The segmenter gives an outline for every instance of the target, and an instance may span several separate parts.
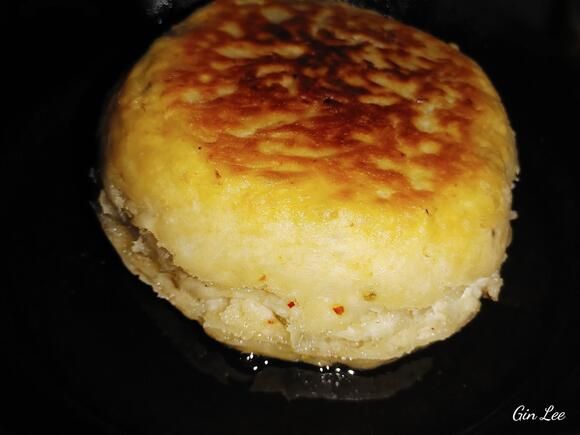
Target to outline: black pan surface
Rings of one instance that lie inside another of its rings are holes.
[[[413,434],[580,433],[580,369],[576,355],[579,339],[576,316],[579,286],[578,193],[580,101],[580,7],[577,2],[420,0],[357,1],[361,5],[385,12],[454,43],[483,66],[502,96],[517,136],[522,172],[515,191],[515,208],[520,215],[514,224],[514,239],[503,272],[505,283],[499,303],[485,303],[479,316],[456,336],[372,372],[350,372],[344,367],[317,368],[242,355],[205,338],[198,326],[183,317],[127,272],[100,230],[92,205],[98,190],[94,180],[98,151],[97,127],[108,92],[154,38],[200,4],[190,0],[140,1],[26,1],[18,2],[13,19],[18,29],[5,38],[7,79],[1,160],[7,222],[3,227],[8,241],[0,316],[3,402],[0,412],[0,432],[19,434],[367,434]],[[565,414],[563,421],[513,421],[519,405],[541,416],[547,406]]]

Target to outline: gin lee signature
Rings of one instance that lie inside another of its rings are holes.
[[[550,405],[544,409],[544,414],[537,414],[526,407],[522,404],[517,407],[514,411],[512,417],[513,421],[527,421],[531,420],[546,421],[560,421],[565,420],[566,416],[565,412],[555,411],[554,405]]]

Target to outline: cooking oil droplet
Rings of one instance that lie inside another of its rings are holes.
[[[253,353],[247,354],[241,354],[239,359],[241,367],[246,371],[252,373],[258,373],[264,369],[269,363],[269,361],[263,357],[260,356]]]

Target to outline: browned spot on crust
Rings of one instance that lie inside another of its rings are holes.
[[[233,175],[254,174],[277,181],[297,180],[306,175],[316,173],[336,184],[336,195],[350,197],[352,186],[370,183],[377,188],[376,201],[387,201],[394,195],[412,199],[428,197],[441,184],[447,183],[478,164],[470,137],[470,128],[487,95],[481,88],[482,74],[472,62],[452,47],[426,34],[375,13],[341,3],[317,2],[297,4],[285,1],[243,2],[216,0],[203,17],[185,24],[172,37],[183,53],[162,75],[165,93],[173,109],[186,118],[194,134],[209,138],[203,149],[211,163]]]
[[[371,291],[370,291],[363,293],[363,299],[366,301],[371,301],[375,300],[377,296],[375,292]]]

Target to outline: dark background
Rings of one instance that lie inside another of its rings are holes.
[[[288,400],[283,396],[294,387],[291,372],[314,377],[313,369],[278,364],[277,393],[249,392],[257,381],[234,361],[238,356],[199,337],[199,330],[174,313],[127,273],[100,231],[91,206],[98,189],[89,176],[96,163],[98,121],[108,92],[154,38],[194,8],[193,1],[17,1],[3,10],[3,98],[1,167],[3,194],[4,239],[8,241],[0,306],[1,381],[0,432],[19,434],[178,434],[209,433],[356,434],[419,433],[444,434],[529,433],[580,434],[580,370],[576,351],[579,341],[576,310],[579,287],[578,193],[580,102],[580,1],[472,1],[356,1],[361,5],[378,9],[455,43],[481,64],[499,90],[517,135],[522,172],[515,194],[515,208],[521,216],[514,224],[515,237],[504,271],[505,284],[499,304],[485,304],[479,317],[457,336],[401,361],[394,368],[429,360],[431,369],[416,383],[390,397],[358,402],[317,399]],[[568,415],[564,422],[512,422],[511,415],[519,403],[538,413],[551,404]],[[199,346],[207,362],[231,364],[235,379],[220,379],[191,362]],[[395,369],[389,366],[354,380],[373,384],[388,378]]]

